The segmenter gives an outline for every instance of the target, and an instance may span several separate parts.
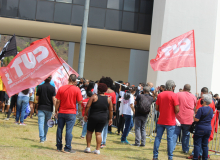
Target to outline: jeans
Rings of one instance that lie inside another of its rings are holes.
[[[173,143],[174,149],[175,149],[178,137],[180,135],[181,129],[182,131],[182,149],[184,152],[188,152],[189,150],[189,143],[190,133],[189,131],[190,125],[187,125],[181,124],[181,126],[175,126],[175,129],[173,137]]]
[[[155,139],[154,146],[153,155],[154,153],[153,158],[158,158],[158,150],[160,145],[161,139],[165,129],[167,130],[167,138],[168,154],[168,159],[173,159],[173,135],[175,130],[175,126],[163,125],[161,125],[157,124],[157,135]]]
[[[47,122],[50,118],[51,120],[52,112],[48,111],[40,110],[38,110],[38,117],[39,133],[40,141],[44,141],[46,140],[46,136],[48,131],[48,127]]]
[[[203,160],[207,160],[208,158],[208,140],[210,136],[211,132],[210,130],[195,130],[194,139],[194,158],[192,159],[198,159],[200,150],[202,147],[203,152],[202,157]]]
[[[120,133],[120,130],[123,134],[125,119],[124,121],[124,117],[121,115],[120,114],[119,120],[118,129],[118,133]]]
[[[87,122],[84,122],[82,132],[82,137],[85,137],[87,132]]]
[[[11,118],[10,117],[13,107],[15,107],[15,106],[17,102],[18,95],[13,95],[11,98],[10,106],[7,116],[7,118]]]
[[[141,139],[141,144],[144,145],[145,145],[146,139],[146,133],[145,126],[147,119],[147,117],[143,116],[136,116],[135,119],[135,144],[140,145],[140,141]]]
[[[66,144],[64,148],[64,150],[71,150],[72,133],[72,130],[76,120],[76,114],[67,114],[59,113],[58,116],[58,120],[57,137],[57,145],[56,145],[58,150],[62,150],[62,135],[63,129],[66,123],[66,134],[65,141],[66,139]]]
[[[20,123],[23,123],[24,119],[25,112],[26,110],[27,105],[28,107],[29,101],[29,97],[25,96],[18,96],[17,102],[16,115],[16,122],[17,122],[19,121],[19,117],[20,117]]]
[[[107,136],[108,132],[108,123],[105,124],[107,125],[105,125],[101,134],[102,138],[102,140],[101,144],[105,145],[106,143]]]
[[[128,135],[133,126],[133,116],[131,115],[125,115],[124,113],[123,117],[124,115],[125,122],[125,126],[124,131],[121,138],[121,141],[126,141],[126,138]]]

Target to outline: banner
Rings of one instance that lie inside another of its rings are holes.
[[[158,48],[157,55],[155,59],[150,60],[150,64],[153,70],[156,71],[170,71],[177,68],[188,67],[196,67],[196,62],[195,47],[194,34],[194,30],[192,30],[180,36],[175,38],[164,44],[160,47]]]
[[[60,87],[64,85],[67,85],[68,83],[68,81],[69,77],[67,73],[68,71],[69,75],[74,74],[78,77],[79,75],[76,71],[69,66],[61,57],[60,60],[63,65],[52,74],[52,80],[54,81],[55,85],[56,93]],[[65,71],[66,68],[67,72]],[[65,66],[65,69],[64,68]]]
[[[13,60],[11,61],[7,67],[4,67],[0,68],[0,76],[2,76],[3,83],[4,83],[6,87],[6,91],[10,97],[15,94],[25,89],[37,86],[39,84],[52,74],[54,71],[58,69],[61,65],[60,61],[58,57],[46,39],[43,39],[43,40],[28,47],[15,56]]]
[[[14,34],[8,41],[5,45],[1,52],[0,53],[0,59],[1,61],[4,57],[15,56],[17,55],[17,52],[16,39]]]

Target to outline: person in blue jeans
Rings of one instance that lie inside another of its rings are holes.
[[[203,94],[201,102],[202,106],[203,107],[199,108],[194,118],[194,121],[197,122],[195,129],[194,140],[194,155],[193,159],[197,160],[199,156],[199,153],[202,147],[203,152],[202,157],[203,160],[207,160],[208,158],[208,140],[210,136],[212,128],[211,126],[211,122],[213,115],[213,111],[211,107],[209,106],[212,102],[212,95],[210,94]]]
[[[77,111],[76,106],[76,102],[78,102],[78,104],[81,104],[83,99],[80,89],[77,87],[76,76],[75,74],[71,74],[68,81],[69,81],[68,85],[65,85],[59,88],[56,97],[57,98],[55,110],[55,117],[58,118],[57,136],[56,139],[57,145],[56,143],[57,149],[57,151],[61,152],[63,147],[62,142],[62,135],[64,126],[66,125],[66,134],[65,141],[66,139],[66,144],[64,148],[64,152],[69,153],[74,153],[77,151],[72,150],[71,144],[72,140],[72,130],[76,120],[76,113]]]
[[[134,97],[135,91],[136,91],[134,87],[133,87],[129,90],[131,91],[126,91],[124,94],[122,105],[122,113],[125,120],[125,126],[124,131],[121,138],[121,143],[130,144],[127,139],[127,137],[130,131],[133,127],[133,114],[135,113],[134,104]]]
[[[168,155],[168,159],[171,160],[173,159],[173,135],[175,130],[176,120],[176,115],[179,111],[179,103],[177,95],[174,92],[176,86],[173,80],[168,80],[165,85],[166,89],[167,90],[163,92],[158,95],[156,103],[156,110],[160,112],[159,118],[157,124],[157,133],[154,144],[153,156],[153,160],[158,160],[158,152],[163,133],[164,133],[165,129],[167,130],[167,135]]]
[[[18,94],[17,104],[16,109],[16,120],[15,124],[19,124],[19,117],[20,119],[20,125],[27,125],[22,121],[24,121],[24,117],[26,109],[29,104],[29,96],[33,95],[31,94],[31,90],[29,89],[25,89],[27,90],[24,90]]]
[[[44,143],[46,140],[46,136],[48,131],[48,127],[47,122],[51,118],[53,110],[53,105],[55,105],[55,87],[53,87],[50,83],[50,82],[52,78],[53,77],[49,76],[42,85],[39,86],[36,95],[36,99],[38,102],[38,119],[39,131],[40,143]]]

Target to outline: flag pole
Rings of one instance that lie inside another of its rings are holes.
[[[197,88],[198,90],[197,76],[197,70],[196,59],[196,55],[195,42],[195,36],[194,31],[193,29],[193,33],[194,47],[194,53],[195,65],[195,69],[196,83],[196,97],[198,93],[197,90],[198,92]]]

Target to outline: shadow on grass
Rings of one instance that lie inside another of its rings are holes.
[[[107,150],[117,151],[115,150],[119,151],[117,150],[124,151],[141,151],[133,148],[107,148]]]
[[[78,145],[85,146],[86,148],[86,144],[78,143],[74,142],[70,143],[74,146],[74,145]],[[97,146],[92,144],[89,146],[95,147]]]
[[[139,160],[151,160],[152,158],[151,159],[147,158],[134,157],[125,156],[124,158],[128,159]]]
[[[47,149],[57,151],[55,149],[50,147],[46,147],[42,145],[31,145],[32,148],[43,149]]]
[[[37,142],[37,141],[33,139],[25,138],[16,137],[16,139],[21,139],[27,141]]]

